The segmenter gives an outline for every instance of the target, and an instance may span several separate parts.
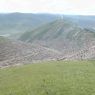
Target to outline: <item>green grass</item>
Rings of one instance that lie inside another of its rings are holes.
[[[33,64],[16,67],[12,67],[3,69],[0,69],[0,95],[95,95],[95,61],[59,61],[53,62],[53,61],[51,62],[45,62],[38,64]]]

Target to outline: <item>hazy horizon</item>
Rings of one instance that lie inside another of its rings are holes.
[[[38,0],[40,1],[36,0],[0,0],[0,13],[12,13],[16,12],[25,13],[44,13],[59,14],[63,14],[78,15],[95,15],[95,1],[93,0],[76,0],[78,1],[74,0],[51,0],[53,1],[49,0]]]
[[[78,14],[66,13],[57,13],[45,12],[23,12],[16,11],[12,12],[0,12],[0,14],[45,14],[58,15],[73,15],[71,16],[75,15],[78,16],[76,15],[83,16],[95,16],[95,14]]]

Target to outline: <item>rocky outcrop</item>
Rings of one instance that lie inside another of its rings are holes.
[[[54,60],[60,56],[61,56],[61,53],[55,50],[51,49],[38,45],[31,44],[22,42],[21,41],[17,41],[5,40],[7,41],[0,42],[0,66],[3,67],[1,66],[6,66],[20,64],[31,63],[36,61],[47,60]]]

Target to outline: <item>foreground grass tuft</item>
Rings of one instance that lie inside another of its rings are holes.
[[[54,61],[50,62],[46,62],[38,64],[25,65],[23,66],[17,67],[13,67],[2,69],[0,71],[0,95],[95,95],[95,61],[59,61],[53,62]]]

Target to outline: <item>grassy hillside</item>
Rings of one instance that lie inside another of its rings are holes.
[[[21,66],[17,67],[13,67],[2,69],[0,69],[0,95],[95,95],[95,61],[59,61],[53,62],[54,61],[50,62],[45,62],[38,64],[34,64]]]

